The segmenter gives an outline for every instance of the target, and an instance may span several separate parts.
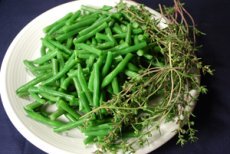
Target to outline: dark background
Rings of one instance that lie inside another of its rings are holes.
[[[182,154],[201,154],[205,153],[212,154],[223,154],[230,153],[230,70],[230,49],[230,38],[229,40],[230,32],[230,1],[226,0],[185,0],[187,10],[192,14],[200,30],[206,33],[206,36],[200,37],[198,43],[203,44],[203,48],[199,55],[203,59],[206,64],[210,64],[215,70],[215,76],[202,76],[202,84],[204,84],[208,87],[209,91],[207,95],[201,95],[194,112],[197,118],[195,118],[195,127],[199,130],[197,134],[199,140],[194,143],[188,143],[182,148],[176,144],[177,138],[175,137],[167,143],[152,153],[162,154],[165,153],[169,154],[173,153]],[[67,0],[0,0],[0,57],[1,63],[8,47],[13,39],[20,30],[33,19],[40,14],[49,9],[60,4],[67,2]],[[45,154],[23,138],[10,122],[3,108],[2,103],[0,103],[0,154]],[[136,0],[139,2],[143,3],[152,8],[157,8],[158,3],[169,5],[172,5],[172,0]]]

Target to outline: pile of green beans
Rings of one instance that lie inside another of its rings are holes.
[[[52,126],[55,132],[63,132],[75,128],[79,128],[87,137],[84,142],[87,144],[102,141],[103,137],[108,135],[109,131],[114,127],[112,123],[112,115],[108,114],[106,110],[102,110],[100,115],[95,114],[91,120],[86,121],[86,119],[81,117],[96,108],[100,106],[102,102],[106,102],[121,91],[125,82],[131,79],[141,80],[139,72],[148,67],[150,61],[154,58],[149,50],[148,41],[148,35],[144,33],[144,29],[137,24],[139,23],[133,23],[126,17],[124,13],[112,10],[113,8],[109,6],[104,6],[99,9],[92,8],[83,5],[81,9],[73,13],[69,13],[60,19],[48,26],[44,28],[45,35],[41,40],[42,44],[41,49],[41,57],[34,60],[24,60],[24,64],[29,71],[32,72],[35,78],[18,88],[16,92],[19,97],[30,97],[33,102],[25,106],[25,111],[29,117],[45,124]],[[56,109],[53,113],[47,110],[52,105],[56,105]],[[87,123],[87,127],[83,126]]]

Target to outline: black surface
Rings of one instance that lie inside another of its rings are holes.
[[[200,154],[206,153],[213,154],[221,154],[230,153],[230,81],[230,53],[229,49],[230,23],[230,1],[226,0],[194,0],[190,1],[186,1],[186,8],[188,9],[195,19],[199,29],[207,34],[199,39],[199,42],[204,46],[199,55],[204,59],[205,63],[212,65],[215,70],[215,75],[212,77],[208,76],[202,77],[202,83],[208,86],[209,91],[207,95],[200,96],[194,112],[197,118],[195,120],[195,127],[199,130],[198,135],[199,140],[194,143],[188,143],[182,148],[179,146],[175,145],[177,138],[175,137],[167,143],[152,153],[162,153],[193,154],[193,153]],[[0,60],[2,61],[5,53],[12,40],[23,27],[38,15],[51,8],[67,1],[63,0],[0,0]],[[8,119],[1,103],[0,104],[0,154],[43,154],[43,152],[31,144],[21,136]],[[172,0],[136,0],[156,9],[158,3],[170,5],[172,4]]]

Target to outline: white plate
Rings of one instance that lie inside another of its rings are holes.
[[[3,104],[8,116],[13,124],[22,135],[34,145],[48,153],[59,154],[71,153],[80,154],[85,154],[94,152],[97,148],[93,146],[86,147],[83,143],[84,136],[78,131],[75,138],[71,137],[54,133],[52,129],[27,117],[23,109],[23,106],[28,103],[25,99],[21,99],[16,95],[15,91],[19,86],[23,84],[31,78],[25,68],[23,64],[23,59],[33,59],[39,55],[39,51],[41,44],[40,39],[43,35],[42,29],[46,26],[63,16],[67,13],[75,11],[79,9],[82,4],[86,5],[97,6],[107,5],[114,6],[119,0],[80,0],[67,3],[56,7],[42,14],[36,18],[23,28],[13,41],[8,49],[2,64],[1,73],[1,95]],[[162,124],[160,128],[161,130],[161,136],[157,131],[153,132],[153,136],[149,142],[150,144],[145,146],[136,152],[141,154],[150,152],[157,148],[163,144],[175,135],[175,131],[174,131],[177,127],[176,123],[171,122],[166,124]],[[152,13],[159,17],[160,17],[158,13],[152,10]]]

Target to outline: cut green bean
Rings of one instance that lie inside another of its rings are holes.
[[[43,87],[39,86],[40,87],[32,87],[28,90],[31,92],[33,92],[38,93],[36,92],[42,93],[46,93],[50,95],[63,98],[68,101],[73,102],[77,101],[76,100],[76,98],[74,96],[58,91],[52,89],[47,87]]]
[[[93,47],[86,44],[81,43],[77,43],[74,45],[78,48],[82,48],[80,49],[85,50],[89,52],[97,55],[101,55],[102,53],[102,51],[98,49]]]
[[[129,46],[131,43],[131,32],[132,28],[131,30],[131,24],[128,24],[127,27],[127,31],[125,41]]]
[[[49,74],[43,74],[37,77],[23,85],[16,90],[17,95],[21,96],[25,96],[29,94],[28,91],[28,89],[36,85],[42,81],[47,79],[51,77],[52,75],[52,73],[47,73]]]
[[[62,42],[65,40],[66,40],[71,37],[72,37],[77,34],[77,33],[83,29],[85,28],[83,27],[81,28],[80,28],[70,31],[66,33],[60,34],[55,37],[56,40]]]
[[[73,44],[73,37],[71,37],[67,39],[66,47],[69,49],[71,49],[71,48]]]
[[[128,63],[128,69],[132,71],[137,72],[141,69],[139,68],[135,65],[131,63]]]
[[[113,79],[122,71],[123,71],[126,66],[133,56],[132,54],[128,53],[125,57],[116,67],[116,68],[105,77],[102,82],[102,88],[103,88],[112,82]]]
[[[115,38],[113,37],[111,29],[110,29],[108,26],[105,30],[107,36],[110,41],[113,42],[114,45],[117,44]]]
[[[113,92],[114,94],[118,94],[120,91],[119,83],[118,82],[117,77],[116,76],[112,81],[112,86]]]
[[[67,54],[69,55],[73,52],[65,46],[60,43],[56,41],[54,41],[50,39],[45,39],[52,44],[54,46],[56,47],[54,48],[57,48],[63,51]],[[46,40],[44,39],[43,39],[44,41]]]
[[[108,26],[106,22],[102,23],[104,24],[99,24],[101,25],[97,27],[86,34],[85,35],[81,35],[80,37],[76,39],[76,43],[80,43],[85,41],[93,36],[97,33],[101,31],[107,27]],[[80,35],[80,32],[79,33]]]
[[[36,101],[34,101],[34,102],[29,104],[25,106],[25,109],[29,111],[32,111],[39,107],[43,105],[43,104],[40,103]]]
[[[81,11],[79,10],[77,11],[66,21],[66,25],[69,25],[75,22],[76,19],[80,17],[81,13]]]
[[[78,113],[72,108],[64,101],[60,99],[57,103],[58,103],[58,106],[67,112],[71,115],[76,119],[79,119],[81,115]]]
[[[79,35],[82,36],[87,34],[91,32],[99,27],[107,22],[108,22],[112,19],[109,17],[105,17],[107,18],[99,18],[94,24],[89,27],[88,27],[85,29],[79,32]]]
[[[127,71],[126,69],[125,74],[131,78],[138,80],[142,79],[141,78],[139,74],[135,72],[128,70]]]
[[[79,101],[82,105],[86,111],[86,112],[90,112],[91,111],[87,98],[85,93],[84,92],[80,92],[79,99]]]
[[[93,101],[91,94],[89,91],[85,77],[84,77],[82,69],[80,64],[78,64],[78,75],[77,76],[78,78],[83,91],[85,92],[87,99],[89,101],[90,105]]]
[[[64,22],[68,19],[73,15],[73,13],[69,13],[67,14],[63,17],[52,24],[44,28],[43,31],[46,33],[47,32],[56,25],[61,22]]]
[[[34,64],[43,64],[48,61],[55,57],[56,56],[58,51],[56,50],[49,52],[45,55],[32,61]]]
[[[59,117],[65,113],[67,112],[61,108],[59,108],[48,117],[52,120],[55,120]]]
[[[35,120],[48,125],[55,127],[59,127],[64,125],[65,124],[59,121],[55,121],[48,119],[50,118],[45,117],[38,113],[31,111],[25,109],[26,112],[29,117]]]
[[[93,92],[94,86],[94,69],[93,69],[90,75],[89,81],[88,84],[88,89],[92,92]]]
[[[55,128],[54,129],[55,132],[61,132],[69,130],[75,128],[84,124],[85,120],[86,119],[82,119],[77,121],[66,123],[68,124],[63,125],[59,127],[58,126]]]
[[[67,90],[72,81],[72,78],[68,77],[66,78],[65,78],[63,82],[62,82],[60,87],[65,90]]]
[[[89,18],[79,21],[74,24],[67,26],[66,26],[62,29],[66,32],[73,31],[71,30],[78,29],[84,27],[86,27],[90,25],[95,22],[95,20],[98,18],[96,17],[93,17]]]
[[[136,44],[134,45],[126,48],[124,49],[119,50],[121,51],[116,51],[117,56],[118,55],[121,54],[125,54],[137,51],[140,49],[142,49],[147,46],[147,43],[146,42],[142,42],[138,44]]]
[[[43,104],[47,101],[43,99],[38,96],[38,94],[34,93],[30,93],[30,96],[37,102],[41,104]]]
[[[85,143],[83,144],[90,144],[94,143],[96,138],[98,137],[95,136],[87,136],[89,137],[85,138],[83,142]]]
[[[70,61],[71,62],[65,64],[64,68],[55,75],[48,79],[42,82],[43,85],[47,85],[54,82],[58,79],[60,78],[66,73],[75,65],[76,65],[78,61],[77,60],[74,60]]]
[[[100,71],[100,66],[99,62],[98,62],[94,64],[94,79],[93,94],[93,104],[96,108],[97,107],[100,105],[100,74],[99,69]]]
[[[110,41],[109,37],[107,35],[99,33],[96,33],[95,39],[96,38],[98,40]]]
[[[73,116],[68,113],[65,113],[64,115],[70,122],[74,122],[77,121]]]
[[[103,77],[108,74],[109,70],[110,69],[112,64],[113,56],[112,52],[109,51],[106,58],[105,64],[102,70],[102,75]]]

